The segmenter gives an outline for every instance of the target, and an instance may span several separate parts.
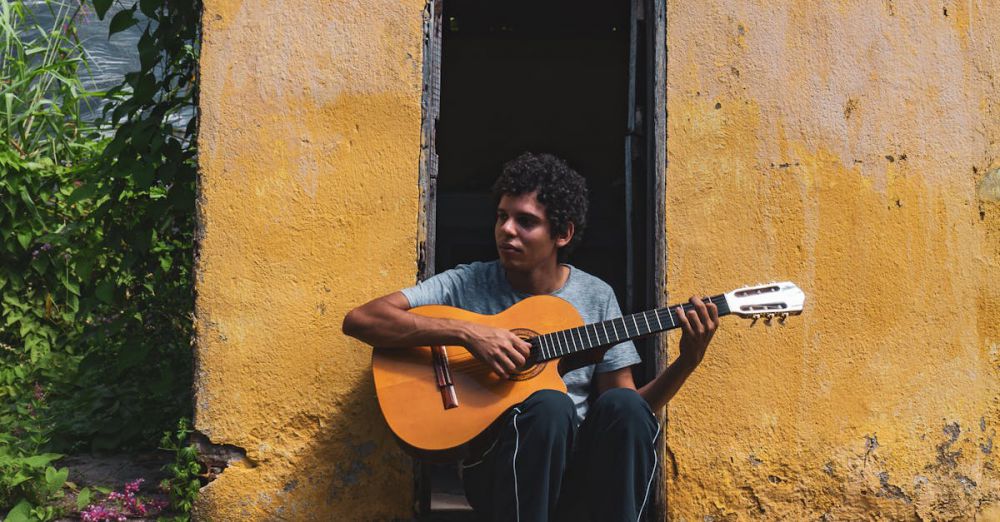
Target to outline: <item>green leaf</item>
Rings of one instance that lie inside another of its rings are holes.
[[[77,296],[80,296],[80,292],[79,285],[77,282],[69,280],[64,281],[64,285],[69,292],[71,292]]]
[[[48,269],[49,263],[45,256],[40,256],[35,258],[30,262],[30,266],[40,275],[44,275]]]
[[[140,60],[140,72],[144,73],[148,71],[158,62],[159,52],[156,41],[149,31],[147,26],[147,29],[140,38],[137,46]]]
[[[7,514],[3,522],[30,522],[30,516],[32,505],[25,499],[23,499],[16,505]]]
[[[5,478],[6,485],[12,488],[18,485],[31,479],[32,477],[22,472],[18,472],[14,474],[14,476],[9,478]]]
[[[23,249],[27,250],[32,240],[33,234],[29,231],[20,231],[16,233],[18,241],[21,245]]]
[[[151,19],[157,19],[156,9],[161,6],[164,0],[140,0],[139,4],[141,12],[147,17]]]
[[[90,503],[91,499],[91,490],[85,486],[78,494],[76,500],[76,505],[78,511],[82,510],[87,507]]]
[[[114,304],[115,298],[114,299],[115,285],[111,281],[103,280],[96,286],[95,293],[99,300],[107,304]]]
[[[152,167],[147,165],[139,165],[137,169],[132,174],[138,189],[145,190],[149,188],[153,181],[154,177],[154,172]],[[141,145],[137,144],[137,148],[141,147],[145,147],[147,143],[142,143]],[[137,135],[136,138],[141,137]]]
[[[70,196],[66,200],[66,204],[73,204],[83,200],[92,198],[96,192],[97,188],[97,184],[92,182],[85,183],[76,188]]]
[[[139,22],[133,17],[136,7],[134,4],[131,9],[125,9],[115,14],[110,23],[109,30],[109,37],[117,33],[126,30]]]
[[[108,10],[111,6],[114,0],[93,0],[94,7],[99,19],[103,20]]]
[[[48,465],[51,462],[63,457],[63,455],[54,453],[46,453],[23,458],[23,463],[31,467],[37,468],[41,468]]]
[[[32,198],[25,187],[22,186],[19,191],[21,199],[30,210],[37,220],[42,220],[39,214]]]
[[[134,91],[134,96],[136,100],[144,103],[151,100],[158,88],[155,76],[151,73],[141,75]],[[145,122],[148,129],[142,129],[133,136],[136,140],[141,132],[146,135],[142,138],[142,145],[146,145],[154,132],[159,129],[155,122]]]
[[[67,315],[69,317],[66,321],[70,321],[73,316],[79,311],[79,294],[75,295],[70,294],[66,298],[66,304],[69,310],[64,313],[64,319]]]
[[[53,467],[47,467],[45,473],[45,478],[46,486],[50,494],[51,494],[59,490],[65,482],[68,476],[69,471],[68,468],[64,467],[58,470]]]
[[[75,263],[75,270],[78,277],[82,280],[89,280],[95,261],[93,255],[89,255],[78,257]]]

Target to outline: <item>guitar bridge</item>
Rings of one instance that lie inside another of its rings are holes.
[[[450,374],[448,358],[446,346],[431,346],[433,363],[435,373],[438,387],[441,393],[443,404],[445,409],[455,408],[459,405],[454,385]]]

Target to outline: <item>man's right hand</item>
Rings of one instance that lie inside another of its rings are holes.
[[[505,379],[518,368],[522,366],[530,354],[531,345],[509,330],[480,324],[469,323],[469,336],[465,344],[467,349],[478,359],[491,368],[496,374]]]
[[[349,312],[344,318],[343,332],[372,346],[391,347],[404,347],[442,345],[462,345],[498,375],[505,379],[516,369],[523,365],[530,352],[530,344],[508,330],[459,320],[428,317],[407,313],[410,307],[407,298],[399,291],[373,300]]]

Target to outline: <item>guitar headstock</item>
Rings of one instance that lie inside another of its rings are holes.
[[[802,314],[805,298],[805,293],[793,283],[785,281],[745,287],[724,294],[729,308],[730,313],[746,318],[757,320],[763,318],[768,323],[773,319],[777,317],[782,324],[788,316]]]

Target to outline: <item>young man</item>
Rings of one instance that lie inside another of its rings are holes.
[[[543,389],[510,411],[501,423],[494,442],[478,458],[462,464],[467,499],[484,519],[501,521],[592,520],[603,521],[638,520],[647,504],[656,466],[654,442],[660,428],[652,412],[666,404],[701,361],[719,322],[716,306],[692,296],[693,311],[677,314],[682,325],[680,355],[663,374],[637,390],[629,367],[641,361],[631,341],[611,347],[598,364],[576,369],[563,376],[569,393]],[[508,330],[454,320],[424,317],[406,312],[415,305],[445,304],[484,314],[496,314],[530,295],[551,294],[571,302],[586,324],[622,316],[613,292],[608,284],[562,261],[580,239],[586,223],[587,191],[584,179],[554,155],[526,153],[507,163],[493,189],[498,201],[494,231],[499,261],[458,266],[419,284],[372,301],[351,311],[344,319],[344,332],[371,345],[390,347],[461,345],[503,378],[524,363],[531,346]]]

